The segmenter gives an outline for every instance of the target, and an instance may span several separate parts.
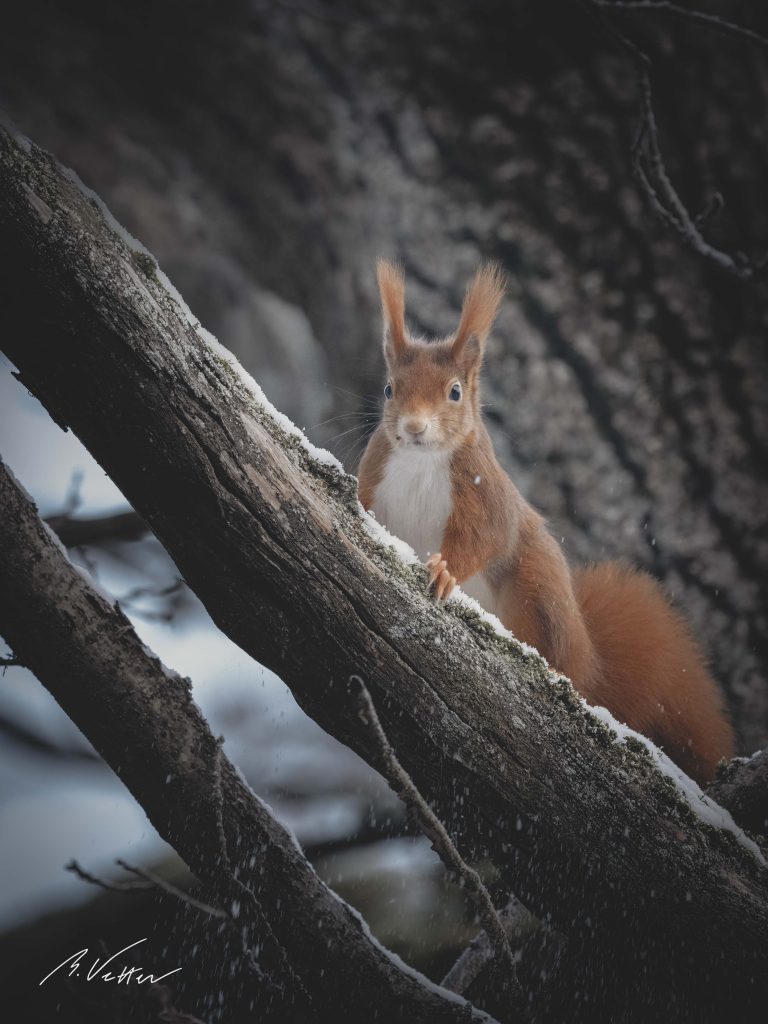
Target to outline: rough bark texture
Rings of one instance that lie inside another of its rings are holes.
[[[367,934],[359,918],[322,883],[291,837],[254,795],[224,755],[191,696],[190,682],[166,670],[138,639],[125,615],[90,586],[39,519],[34,506],[0,462],[0,576],[0,629],[21,662],[31,669],[131,791],[157,829],[201,879],[221,907],[239,906],[234,932],[245,927],[249,946],[262,946],[258,960],[274,986],[248,971],[231,931],[218,932],[211,922],[209,958],[213,968],[235,961],[239,969],[227,979],[228,999],[246,1008],[254,999],[258,1019],[324,1021],[343,1013],[355,1019],[462,1022],[488,1019],[465,1004],[450,1001],[399,967]],[[282,969],[271,938],[232,874],[226,870],[227,859],[233,872],[256,896],[288,961],[288,974]],[[222,849],[221,827],[227,840]]]
[[[726,991],[754,1007],[766,998],[763,959],[768,937],[766,870],[729,832],[702,825],[640,744],[614,743],[608,729],[582,708],[569,684],[548,674],[545,665],[457,604],[439,609],[426,598],[424,569],[405,565],[371,538],[357,503],[355,481],[314,458],[255,401],[234,371],[182,313],[158,276],[153,259],[130,248],[115,234],[99,208],[40,150],[19,143],[3,130],[0,134],[0,251],[7,265],[3,344],[26,384],[59,422],[75,430],[163,543],[220,628],[245,650],[281,674],[303,706],[322,725],[365,755],[367,745],[346,686],[351,673],[365,679],[400,758],[454,833],[465,857],[491,857],[521,900],[564,932],[581,980],[567,995],[570,1018],[595,1019],[595,1008],[632,1019],[679,998],[681,1015],[717,1017]]]
[[[763,750],[747,760],[736,759],[730,763],[720,777],[708,789],[709,794],[723,806],[727,808],[743,827],[758,835],[768,836],[768,750]]]
[[[579,4],[562,0],[480,0],[476,3],[334,2],[196,4],[32,0],[7,12],[0,41],[0,98],[24,128],[97,187],[121,221],[152,249],[204,323],[245,359],[280,408],[310,427],[334,413],[366,412],[364,395],[379,394],[378,313],[371,263],[380,253],[401,255],[409,274],[412,319],[435,332],[451,327],[465,282],[481,257],[498,257],[512,276],[511,294],[489,357],[487,397],[496,447],[528,498],[544,511],[577,559],[626,558],[662,577],[708,644],[747,754],[768,743],[767,534],[768,397],[765,293],[721,276],[653,222],[631,178],[629,150],[639,108],[633,68],[609,36],[597,32]],[[705,208],[714,190],[722,191],[727,209],[705,230],[718,244],[758,255],[768,245],[768,141],[764,128],[768,75],[764,51],[700,27],[641,12],[616,21],[650,52],[662,142],[674,181],[693,210]],[[703,0],[696,5],[768,32],[765,5]],[[315,431],[323,441],[353,424],[345,419]]]

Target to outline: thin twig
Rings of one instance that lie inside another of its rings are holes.
[[[155,598],[160,598],[173,595],[185,586],[185,582],[182,578],[178,578],[173,583],[165,586],[155,585],[145,585],[137,586],[128,591],[116,599],[122,606],[129,604],[137,600],[148,597]]]
[[[115,863],[130,873],[135,875],[142,881],[120,882],[108,882],[88,872],[75,860],[66,865],[66,870],[75,874],[83,880],[107,890],[127,894],[160,890],[172,896],[184,904],[215,918],[226,919],[231,916],[225,911],[198,900],[149,870],[136,867],[118,858]]]
[[[447,868],[461,879],[478,912],[479,917],[492,943],[497,956],[507,963],[512,974],[516,976],[515,959],[502,924],[487,890],[478,873],[464,861],[442,823],[429,806],[406,771],[400,763],[386,735],[376,712],[370,693],[360,677],[354,674],[350,679],[350,684],[357,689],[356,697],[360,719],[367,728],[378,748],[383,772],[388,781],[416,817],[424,833],[431,841],[434,848]]]
[[[480,931],[474,938],[448,971],[441,982],[441,986],[460,995],[465,995],[470,987],[485,967],[494,957],[494,950],[486,931]],[[505,907],[497,912],[508,940],[516,933],[520,941],[520,932],[531,931],[536,927],[536,919],[513,895]]]
[[[212,917],[226,919],[231,916],[224,910],[198,900],[178,888],[147,869],[143,869],[133,866],[118,858],[115,862],[125,870],[144,880],[151,885],[175,897],[182,902]]]
[[[75,469],[71,477],[64,504],[63,517],[68,518],[73,517],[77,510],[82,504],[82,485],[84,477],[84,472],[80,469]]]
[[[699,24],[725,34],[731,34],[768,48],[768,38],[753,30],[712,14],[686,8],[666,0],[594,0],[595,4],[601,8],[623,12],[634,12],[666,14],[679,19]]]
[[[65,870],[74,874],[82,880],[105,890],[129,895],[138,892],[146,893],[154,888],[151,884],[140,882],[108,882],[83,869],[75,859],[65,865]]]
[[[721,193],[715,192],[711,197],[706,207],[696,216],[695,221],[696,226],[700,228],[713,219],[723,210],[725,204],[724,199]]]
[[[186,586],[185,582],[181,577],[171,584],[166,586],[156,585],[143,585],[135,587],[114,600],[124,610],[126,609],[133,615],[149,621],[172,622],[175,613],[174,604],[178,607],[178,602],[168,601],[165,611],[153,611],[136,606],[138,602],[146,598],[159,599],[172,597],[184,591]]]
[[[641,116],[632,149],[633,170],[640,186],[652,208],[661,221],[678,235],[686,245],[727,273],[744,281],[754,281],[764,276],[768,262],[768,256],[752,261],[741,253],[730,254],[714,246],[705,239],[700,229],[723,204],[721,196],[718,192],[698,218],[691,215],[674,186],[667,170],[660,147],[658,128],[653,101],[650,57],[634,42],[603,17],[602,11],[627,9],[640,10],[662,9],[673,14],[698,14],[672,4],[609,2],[605,0],[577,0],[592,18],[631,58],[634,63],[641,105]],[[731,31],[740,27],[712,16],[718,29]],[[755,42],[768,45],[768,40],[746,29],[737,34],[745,35]],[[699,19],[712,24],[708,18]]]

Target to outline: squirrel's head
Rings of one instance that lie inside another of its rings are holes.
[[[488,264],[480,268],[467,290],[456,334],[442,340],[428,341],[411,338],[405,324],[405,284],[402,269],[388,262],[379,260],[377,272],[384,322],[384,353],[388,371],[382,423],[392,444],[397,447],[408,446],[442,450],[456,448],[480,423],[480,412],[478,380],[486,341],[504,293],[505,277],[496,265]]]

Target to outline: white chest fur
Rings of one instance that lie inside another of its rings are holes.
[[[450,479],[450,452],[405,448],[394,451],[388,461],[381,481],[375,491],[373,510],[377,520],[393,534],[409,543],[422,561],[442,549],[445,527],[452,509],[452,493]],[[462,590],[474,598],[488,611],[496,613],[496,596],[482,571],[463,582]]]
[[[441,549],[444,530],[451,511],[452,499],[450,476],[450,452],[409,447],[394,450],[388,459],[383,477],[376,490],[373,505],[375,516],[390,532],[409,543],[422,561]]]

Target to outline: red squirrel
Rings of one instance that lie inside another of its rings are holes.
[[[382,260],[377,267],[384,322],[384,353],[388,371],[382,420],[368,444],[359,466],[359,499],[389,531],[409,542],[429,570],[431,591],[438,600],[446,600],[457,584],[522,640],[538,649],[553,668],[567,676],[590,704],[606,706],[616,718],[653,740],[688,774],[702,784],[712,779],[719,759],[733,756],[733,733],[717,687],[683,617],[671,607],[656,582],[646,574],[611,562],[573,571],[542,517],[523,497],[497,461],[480,409],[479,380],[485,344],[504,293],[504,276],[495,265],[482,266],[466,292],[457,331],[446,339],[428,341],[410,336],[405,323],[405,284],[401,269]]]

